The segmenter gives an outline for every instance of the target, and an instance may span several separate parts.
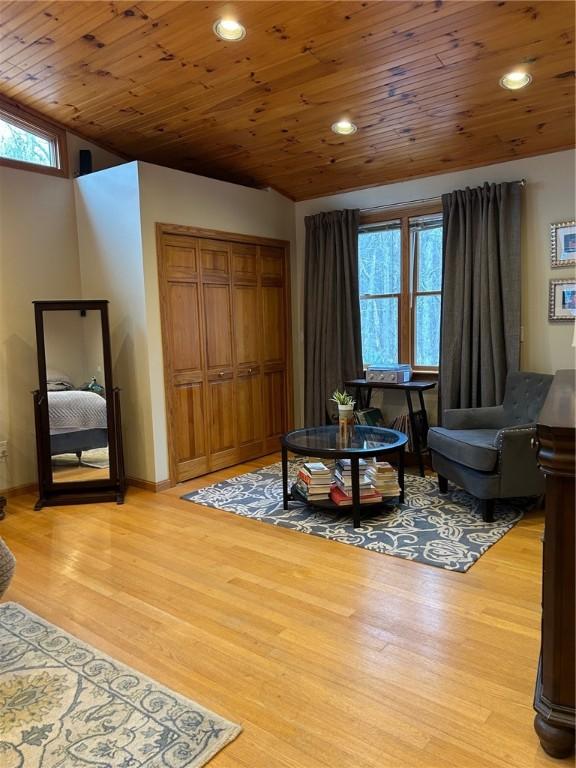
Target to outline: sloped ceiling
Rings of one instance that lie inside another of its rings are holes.
[[[93,140],[133,158],[260,187],[271,186],[295,200],[563,149],[574,145],[574,4],[570,2],[437,2],[240,2],[232,5],[215,2],[4,2],[0,11],[0,92]],[[228,13],[246,25],[246,39],[236,43],[222,42],[211,31],[215,19]],[[533,83],[522,91],[506,91],[497,84],[502,74],[521,65],[533,75]],[[357,134],[346,137],[334,135],[329,126],[344,114],[358,124]]]

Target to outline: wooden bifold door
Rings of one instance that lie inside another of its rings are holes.
[[[224,233],[157,224],[159,275],[171,482],[175,483],[275,451],[279,448],[279,437],[290,428],[292,421],[292,402],[288,251],[288,243]]]

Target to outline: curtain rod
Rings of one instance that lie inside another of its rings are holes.
[[[399,208],[403,206],[439,201],[441,200],[441,196],[435,196],[433,197],[425,198],[397,203],[392,203],[364,208],[360,210],[360,213],[366,213],[371,211],[388,209],[389,208]],[[509,183],[517,183],[522,187],[526,186],[527,182],[525,178],[520,179]]]

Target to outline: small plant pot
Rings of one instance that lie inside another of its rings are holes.
[[[343,441],[348,441],[352,433],[354,421],[354,414],[353,416],[354,405],[350,404],[351,405],[338,405],[339,433],[340,439]]]

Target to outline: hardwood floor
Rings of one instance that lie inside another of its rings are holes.
[[[4,599],[17,601],[107,653],[244,726],[244,733],[210,762],[212,768],[518,768],[559,765],[541,751],[532,726],[532,700],[539,641],[542,512],[531,512],[466,574],[453,573],[255,522],[179,500],[183,492],[270,462],[272,457],[192,481],[160,494],[130,488],[125,505],[104,504],[32,510],[33,496],[11,497],[0,531],[18,559],[15,579]]]

